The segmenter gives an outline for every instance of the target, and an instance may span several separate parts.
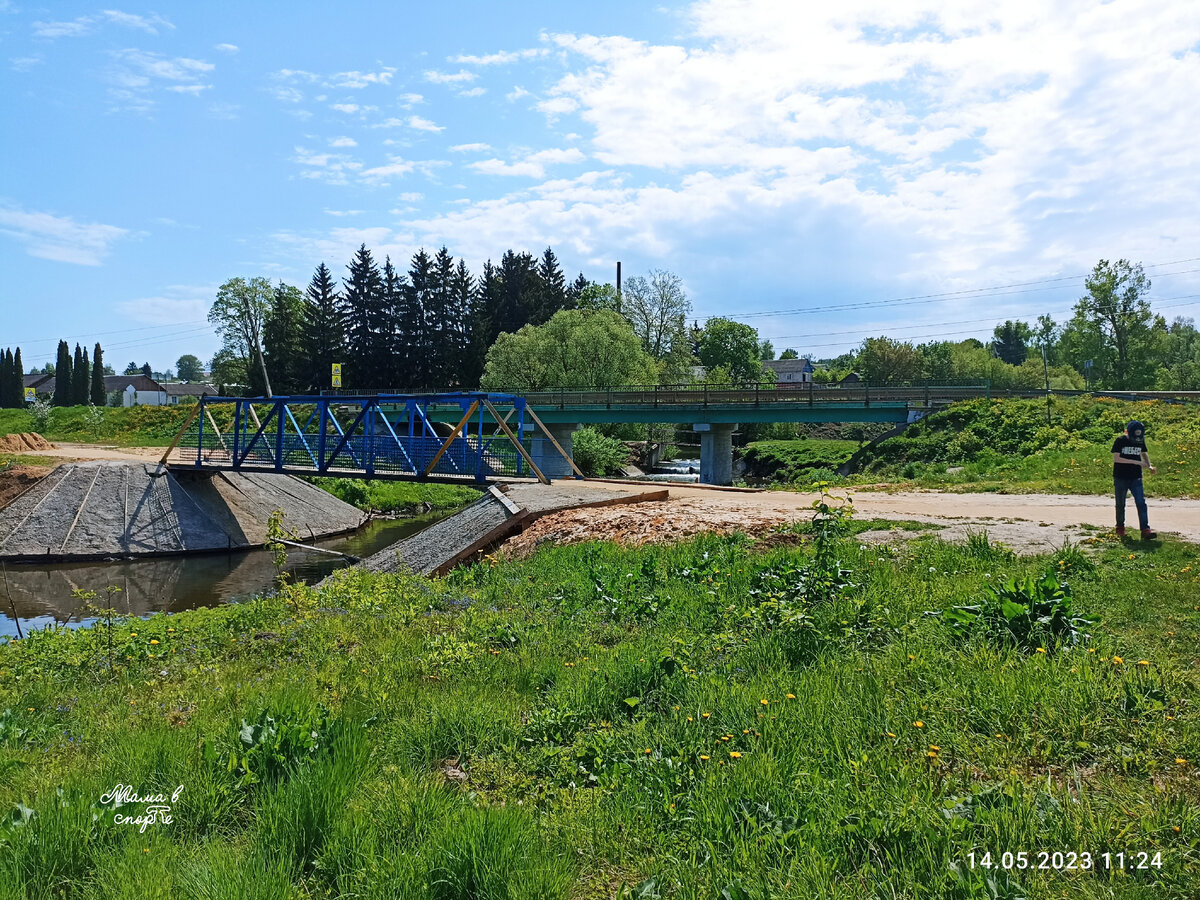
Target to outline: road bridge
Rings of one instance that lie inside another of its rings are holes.
[[[345,477],[428,479],[482,482],[499,479],[582,477],[571,458],[572,433],[584,424],[639,422],[689,424],[701,439],[701,481],[724,485],[732,480],[732,433],[740,422],[866,422],[897,423],[911,420],[937,405],[985,394],[984,386],[832,389],[759,385],[751,388],[663,387],[525,393],[449,392],[430,394],[313,395],[271,398],[203,397],[177,436],[178,466],[203,470],[261,471]]]
[[[691,426],[701,439],[701,482],[727,485],[732,479],[732,436],[737,424],[788,422],[815,423],[831,422],[904,423],[954,401],[999,395],[987,385],[822,386],[808,384],[724,388],[701,385],[527,392],[343,393],[271,398],[203,397],[176,438],[182,466],[205,470],[265,471],[345,477],[423,479],[482,482],[499,479],[582,477],[571,458],[573,432],[586,423],[665,423]],[[1109,392],[1113,398],[1196,402],[1197,395],[1190,392]],[[1003,392],[1003,396],[1038,397],[1045,391]]]

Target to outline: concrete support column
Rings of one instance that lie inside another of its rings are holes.
[[[550,479],[557,479],[574,477],[574,473],[569,464],[540,430],[534,437],[530,454],[537,467]],[[556,424],[547,424],[546,428],[568,455],[572,454],[572,434],[581,427],[578,423]]]
[[[699,479],[701,483],[720,485],[731,485],[733,480],[732,435],[736,426],[732,424],[709,424],[703,423],[693,425],[693,430],[699,434],[701,442],[700,473]]]

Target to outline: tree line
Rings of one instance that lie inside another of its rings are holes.
[[[421,248],[402,272],[387,255],[381,265],[364,243],[354,255],[341,282],[321,261],[305,291],[281,282],[273,286],[264,278],[232,278],[222,285],[208,317],[222,337],[222,346],[211,362],[212,378],[220,385],[244,386],[254,395],[316,391],[331,387],[331,365],[340,362],[345,386],[368,390],[471,389],[479,384],[488,351],[499,334],[546,323],[558,310],[575,308],[589,282],[582,275],[568,283],[552,247],[536,258],[527,252],[506,251],[497,265],[488,260],[477,277],[444,247],[432,255]]]
[[[1039,316],[1034,323],[1012,319],[996,325],[991,340],[937,341],[914,343],[883,336],[868,338],[855,351],[824,361],[817,380],[835,380],[853,371],[874,384],[898,384],[929,380],[946,382],[988,379],[997,388],[1036,388],[1048,386],[1055,389],[1172,390],[1200,390],[1200,335],[1192,319],[1177,317],[1170,323],[1153,309],[1147,295],[1152,285],[1141,265],[1123,259],[1112,262],[1100,260],[1085,280],[1084,290],[1067,321],[1058,324],[1050,315]]]

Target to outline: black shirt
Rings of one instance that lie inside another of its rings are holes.
[[[1144,439],[1136,439],[1124,434],[1116,438],[1111,452],[1118,453],[1124,458],[1138,461],[1140,463],[1142,453],[1147,450]],[[1114,468],[1113,475],[1114,479],[1133,480],[1141,480],[1143,471],[1140,465],[1135,466],[1127,463],[1114,462]]]

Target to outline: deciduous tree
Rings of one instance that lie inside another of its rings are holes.
[[[274,292],[269,280],[261,277],[247,278],[235,277],[222,284],[207,317],[223,339],[223,347],[230,356],[247,360],[246,377],[251,394],[271,397],[271,388],[263,354],[262,339],[264,325],[270,310]]]

